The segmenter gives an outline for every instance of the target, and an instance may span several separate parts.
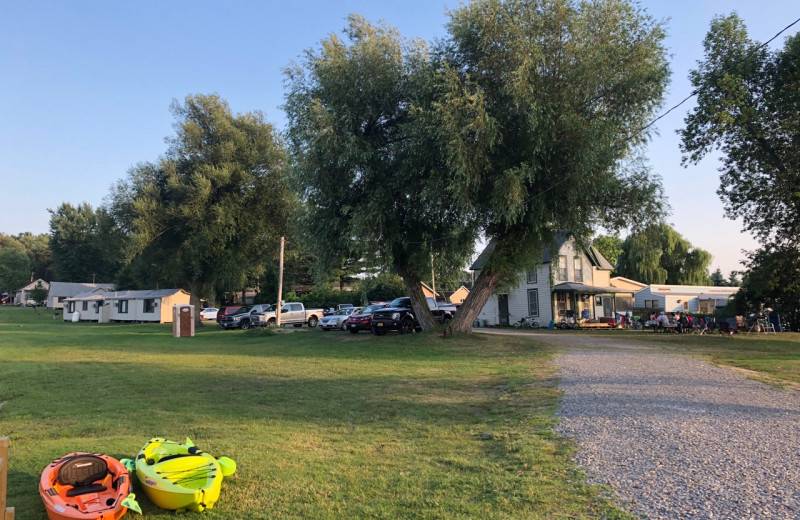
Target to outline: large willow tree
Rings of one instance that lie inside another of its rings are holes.
[[[242,288],[247,280],[261,272],[265,262],[276,259],[279,241],[294,210],[293,200],[285,181],[286,155],[282,143],[274,129],[259,112],[234,115],[226,102],[215,95],[187,96],[183,104],[173,103],[172,110],[176,118],[176,135],[169,140],[170,148],[158,162],[140,164],[130,171],[127,179],[118,184],[111,196],[110,207],[121,228],[129,234],[133,272],[190,289],[193,304],[199,307],[199,298],[216,287],[229,290]]]
[[[710,285],[711,281],[708,270],[712,257],[710,253],[694,246],[670,226],[666,224],[659,224],[629,235],[622,243],[616,271],[619,275],[648,284],[703,285]]]
[[[368,265],[379,265],[402,276],[421,326],[426,330],[436,325],[423,296],[420,280],[429,278],[432,254],[437,270],[460,270],[473,247],[476,233],[475,220],[448,199],[448,187],[453,180],[434,135],[436,122],[429,117],[436,92],[436,71],[425,44],[403,39],[394,28],[372,25],[360,16],[352,15],[342,38],[332,34],[315,49],[307,51],[303,62],[286,70],[288,89],[285,107],[289,120],[288,138],[294,158],[293,181],[304,203],[301,226],[309,250],[316,254],[321,270],[330,272],[340,266],[343,258],[366,259]]]
[[[446,144],[452,180],[448,192],[455,204],[478,214],[494,250],[454,321],[453,329],[466,332],[498,284],[535,263],[557,233],[564,231],[584,240],[599,223],[610,229],[640,225],[663,215],[658,181],[634,158],[636,146],[646,141],[647,133],[642,131],[659,107],[668,77],[663,28],[628,0],[581,2],[565,0],[477,0],[450,13],[447,81],[437,111],[441,120],[440,141]]]

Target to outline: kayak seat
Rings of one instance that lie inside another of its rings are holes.
[[[93,493],[102,491],[106,489],[102,484],[92,484],[96,481],[104,478],[109,473],[107,464],[105,460],[97,456],[91,455],[78,455],[64,462],[59,469],[57,480],[63,485],[73,487],[67,491],[67,496],[71,497],[89,493]]]

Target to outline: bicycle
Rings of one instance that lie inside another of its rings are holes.
[[[517,322],[513,323],[512,327],[516,329],[522,328],[531,329],[537,329],[541,327],[534,318],[530,317],[523,317]]]

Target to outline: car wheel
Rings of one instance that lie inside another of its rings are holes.
[[[343,331],[347,330],[347,324],[344,322],[342,322],[340,329]]]
[[[410,334],[414,332],[414,325],[412,319],[405,319],[400,323],[399,334]]]
[[[270,318],[267,323],[268,328],[269,327],[273,327],[276,326],[276,318]]]
[[[248,320],[244,320],[240,323],[240,327],[242,330],[246,330],[250,328],[250,323]]]
[[[378,330],[378,328],[374,326],[371,329],[372,334],[377,336],[381,336],[386,334],[386,331],[384,330]]]
[[[318,319],[314,316],[313,316],[308,319],[308,327],[312,328],[317,326],[318,322]]]

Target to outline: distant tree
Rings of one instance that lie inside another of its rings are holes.
[[[709,252],[693,246],[669,225],[659,224],[628,236],[622,244],[622,252],[618,261],[617,272],[622,276],[648,284],[708,285],[712,282],[708,274],[708,267],[712,258]]]
[[[40,278],[48,281],[52,279],[51,267],[52,265],[52,254],[49,242],[51,237],[47,234],[42,234],[34,235],[29,232],[23,232],[15,237],[24,248],[30,259],[32,267],[32,277],[36,279]]]
[[[35,286],[29,293],[29,297],[38,305],[42,304],[47,301],[48,295],[48,290],[44,287],[42,282],[40,280]]]
[[[122,252],[120,248],[122,234],[113,224],[105,208],[93,209],[91,205],[85,202],[75,206],[69,203],[63,203],[55,210],[48,210],[51,214],[49,243],[52,254],[52,265],[53,277],[59,281],[84,283],[89,282],[111,282],[122,264]]]
[[[295,161],[294,181],[304,205],[300,220],[308,248],[318,258],[320,274],[336,275],[344,259],[365,259],[372,265],[378,264],[401,275],[420,324],[425,331],[437,325],[422,294],[421,281],[429,277],[431,252],[441,266],[462,268],[473,247],[478,222],[447,199],[447,191],[455,180],[439,173],[447,169],[441,149],[433,137],[436,128],[426,116],[436,90],[432,57],[422,42],[405,40],[394,28],[373,25],[358,15],[349,16],[344,40],[332,34],[318,49],[306,51],[304,62],[285,70],[289,87],[285,106],[289,121],[288,138]]]
[[[800,249],[793,246],[769,245],[749,254],[747,269],[744,275],[740,289],[734,297],[738,313],[762,312],[766,309],[771,309],[779,313],[785,326],[796,332],[800,332]]]
[[[749,38],[744,22],[737,14],[715,18],[704,41],[705,57],[689,75],[697,96],[697,106],[685,119],[686,126],[681,132],[684,164],[695,164],[712,151],[721,149],[721,177],[718,191],[729,219],[741,218],[747,231],[763,244],[798,245],[800,237],[800,116],[800,34],[787,38],[782,50],[772,51]]]
[[[616,268],[618,259],[622,252],[622,239],[616,235],[599,235],[592,240],[592,245],[597,248],[604,257],[608,260],[610,264]]]
[[[26,254],[18,249],[11,247],[2,247],[0,250],[0,288],[8,292],[10,296],[13,296],[14,291],[30,282],[31,270],[30,259]]]
[[[726,280],[719,267],[710,275],[711,284],[715,286],[727,286]]]
[[[277,263],[280,237],[286,233],[287,223],[294,210],[294,200],[285,183],[286,156],[283,145],[277,133],[260,112],[233,115],[227,102],[216,95],[186,96],[184,103],[173,102],[171,109],[175,117],[176,135],[168,140],[169,150],[157,163],[141,163],[130,170],[127,179],[117,184],[109,200],[109,209],[121,228],[129,235],[128,257],[136,268],[129,268],[132,273],[151,273],[163,282],[190,289],[192,303],[199,308],[200,298],[212,295],[214,287],[223,291],[237,291],[260,275],[266,263]]]
[[[727,286],[734,287],[738,287],[741,285],[741,281],[739,278],[739,273],[736,271],[731,271],[727,282]]]
[[[8,235],[0,232],[0,248],[4,248],[9,247],[17,249],[23,251],[25,250],[25,246],[17,240],[17,238],[11,235]]]
[[[405,295],[405,287],[402,278],[397,275],[388,273],[382,273],[376,276],[363,279],[359,281],[356,287],[355,292],[360,295],[360,303],[365,305],[371,302],[382,301],[387,302],[399,297]]]
[[[613,231],[635,222],[642,227],[664,215],[659,180],[636,157],[636,148],[649,137],[643,129],[659,106],[669,76],[662,25],[652,20],[633,1],[475,0],[452,11],[448,28],[451,39],[443,52],[448,57],[434,119],[438,137],[447,151],[452,181],[447,190],[456,205],[466,207],[477,215],[494,249],[452,325],[454,331],[469,332],[476,317],[499,284],[512,279],[528,266],[540,260],[545,248],[553,244],[556,236],[565,231],[585,240],[600,222]]]

